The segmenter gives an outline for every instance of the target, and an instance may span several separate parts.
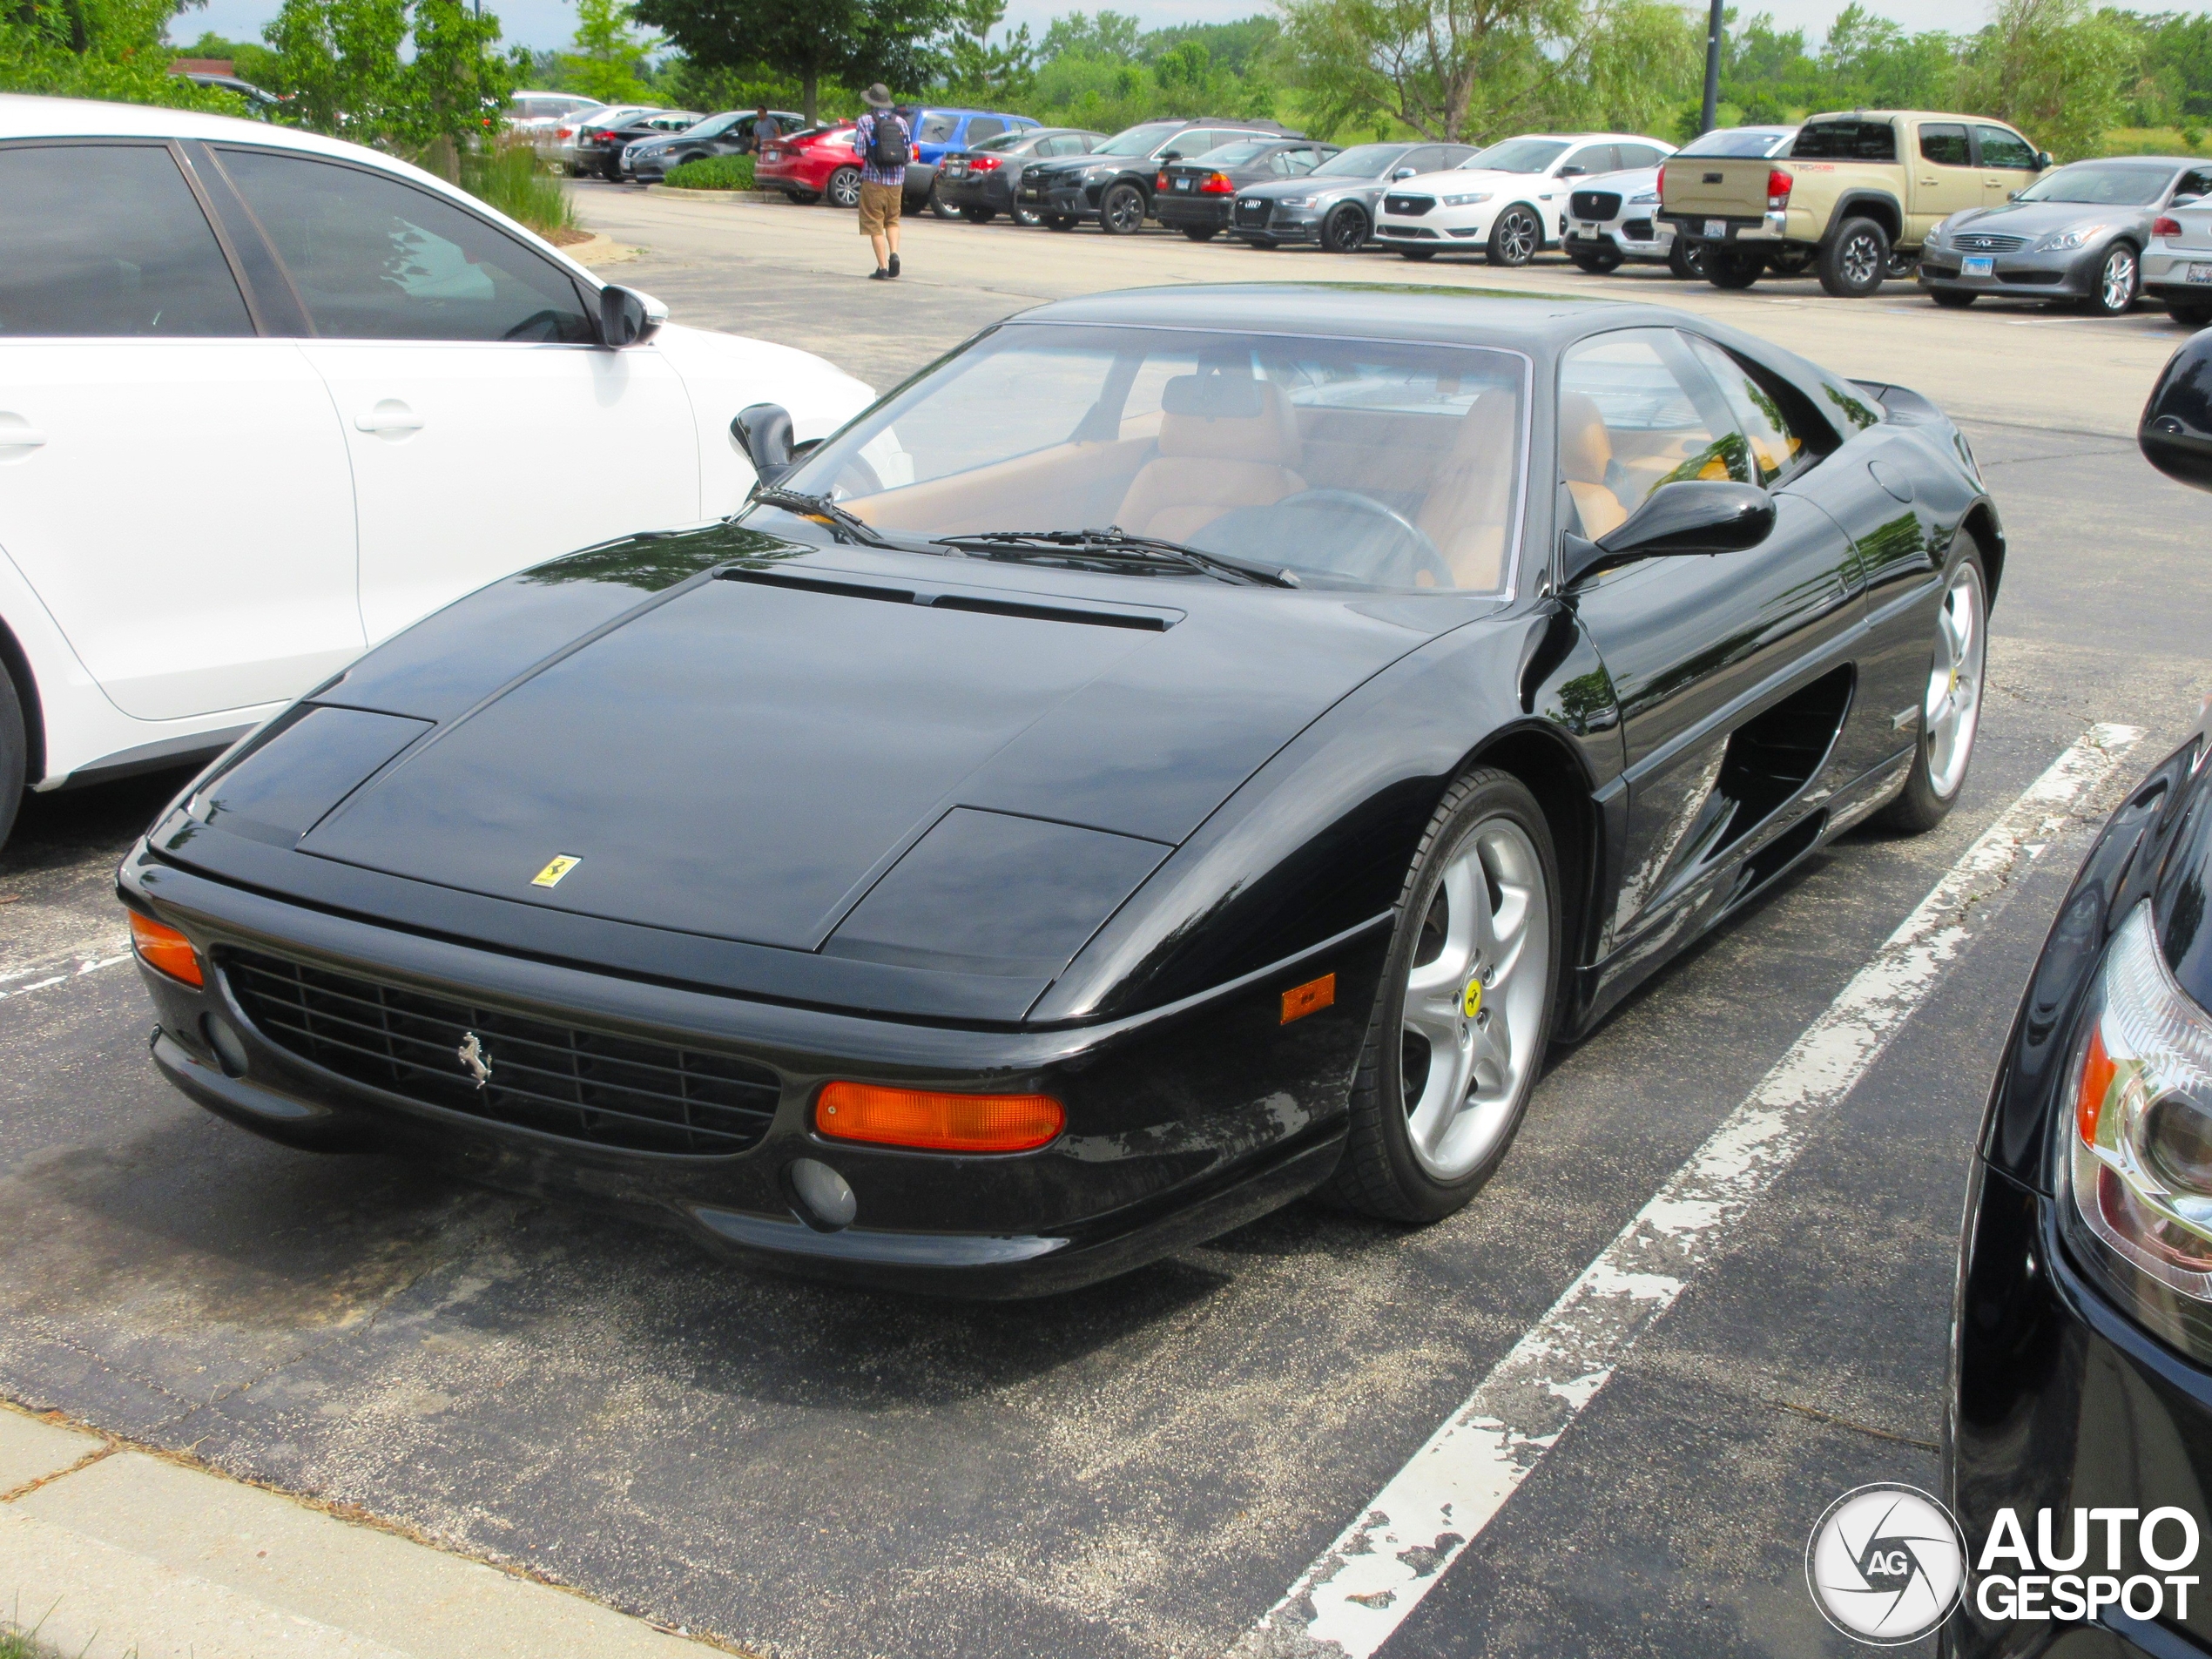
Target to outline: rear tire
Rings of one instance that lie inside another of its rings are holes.
[[[856,208],[860,199],[861,178],[860,169],[853,167],[840,167],[832,173],[826,183],[826,199],[833,206],[842,209]]]
[[[1550,829],[1534,797],[1516,777],[1480,767],[1454,781],[1435,810],[1402,887],[1399,913],[1353,1085],[1347,1143],[1326,1194],[1343,1208],[1410,1224],[1433,1223],[1462,1208],[1498,1168],[1517,1132],[1548,1048],[1561,955],[1561,882]],[[1482,985],[1471,1015],[1466,1008],[1474,979]],[[1422,1144],[1414,1138],[1426,1123],[1439,1125]]]
[[[952,220],[961,216],[959,210],[945,201],[939,193],[936,184],[933,181],[930,192],[924,203],[926,209],[934,217],[941,220]]]
[[[2190,328],[2201,328],[2212,324],[2212,304],[2198,305],[2168,300],[2167,309],[2173,320]]]
[[[1705,278],[1712,286],[1724,290],[1740,291],[1750,288],[1765,272],[1764,256],[1757,251],[1723,246],[1709,248],[1705,261]]]
[[[1817,265],[1818,277],[1824,292],[1836,298],[1866,298],[1878,292],[1889,274],[1892,253],[1889,238],[1880,225],[1869,219],[1855,218],[1847,220],[1820,247]]]
[[[0,850],[4,848],[18,812],[26,780],[28,746],[22,706],[11,678],[4,667],[0,667]]]
[[[1788,278],[1802,275],[1813,265],[1813,251],[1801,246],[1791,246],[1783,249],[1770,252],[1765,257],[1767,269],[1776,277]]]
[[[1341,206],[1328,215],[1322,226],[1319,239],[1323,250],[1334,253],[1349,253],[1358,251],[1367,239],[1370,229],[1366,215],[1358,206],[1348,203]]]
[[[1947,308],[1965,308],[1972,306],[1979,296],[1974,291],[1934,287],[1927,289],[1929,299],[1937,306]]]
[[[1952,568],[1939,613],[1928,685],[1923,695],[1912,766],[1898,796],[1874,817],[1878,825],[1908,833],[1921,833],[1939,825],[1963,792],[1978,725],[1986,663],[1988,593],[1985,556],[1973,536],[1961,531],[1966,551]]]
[[[1672,241],[1667,258],[1668,267],[1674,277],[1683,280],[1703,280],[1707,274],[1710,245],[1677,234]]]

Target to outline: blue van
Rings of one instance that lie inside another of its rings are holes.
[[[948,151],[966,148],[1009,132],[1036,128],[1039,123],[1032,118],[1008,113],[927,105],[917,108],[901,107],[914,138],[914,152],[907,172],[903,197],[909,209],[926,206],[941,219],[957,218],[957,209],[936,199],[934,189],[938,165]]]

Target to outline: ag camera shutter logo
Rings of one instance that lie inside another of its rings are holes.
[[[1913,1642],[1937,1629],[1955,1608],[1964,1589],[1966,1556],[1964,1537],[1955,1521],[1938,1500],[1910,1486],[1883,1483],[1858,1487],[1835,1501],[1819,1520],[1808,1541],[1805,1573],[1813,1601],[1829,1622],[1845,1635],[1871,1645],[1892,1646]]]

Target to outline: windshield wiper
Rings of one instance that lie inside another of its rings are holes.
[[[765,504],[826,525],[839,542],[880,549],[906,551],[926,550],[887,536],[826,496],[757,486],[748,496],[748,504]]]
[[[992,556],[1047,556],[1150,566],[1179,566],[1224,581],[1295,588],[1301,584],[1290,571],[1196,550],[1180,543],[1127,533],[1116,525],[1101,529],[995,531],[934,538],[936,544],[964,552],[979,552]]]

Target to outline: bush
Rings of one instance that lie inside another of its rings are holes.
[[[708,190],[749,190],[754,187],[754,161],[751,156],[730,155],[688,161],[668,172],[664,182],[678,188]]]
[[[478,199],[542,234],[574,228],[574,213],[570,199],[559,182],[541,168],[529,143],[509,140],[498,142],[487,148],[461,151],[458,157],[459,185]]]

